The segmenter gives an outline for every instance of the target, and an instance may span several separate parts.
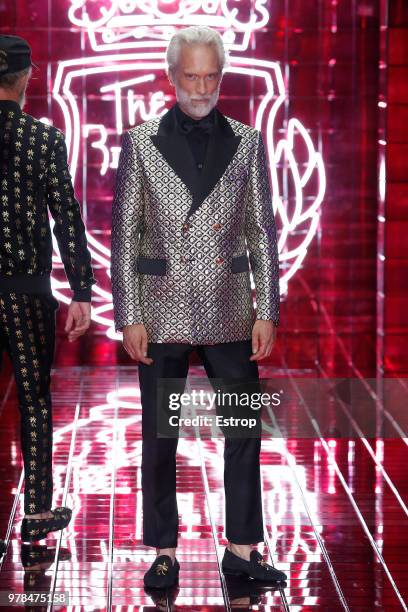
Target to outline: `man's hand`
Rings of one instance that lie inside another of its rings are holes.
[[[274,322],[270,320],[265,320],[257,319],[253,327],[252,334],[252,348],[253,354],[250,358],[251,361],[260,360],[270,355],[276,339],[276,328]]]
[[[68,310],[67,318],[64,331],[68,333],[68,338],[69,342],[75,341],[79,336],[83,335],[90,326],[91,316],[91,306],[90,302],[79,302],[71,301]]]
[[[132,359],[139,361],[149,366],[153,361],[153,359],[147,357],[147,353],[148,341],[146,329],[143,324],[134,324],[132,325],[128,325],[123,328],[123,346]]]

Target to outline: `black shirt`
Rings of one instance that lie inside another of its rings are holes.
[[[199,120],[195,120],[181,110],[177,102],[175,106],[177,123],[180,130],[186,137],[196,163],[198,170],[201,171],[203,167],[208,143],[210,126],[214,127],[215,115],[215,108],[212,109],[209,114]],[[205,126],[208,126],[208,129],[200,129]]]

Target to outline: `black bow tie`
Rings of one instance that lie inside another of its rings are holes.
[[[191,119],[182,119],[180,123],[180,127],[182,132],[186,134],[190,133],[194,129],[199,131],[203,133],[210,134],[213,128],[213,121],[209,118],[204,118],[198,121]]]

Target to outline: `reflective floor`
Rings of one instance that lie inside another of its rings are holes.
[[[303,439],[265,438],[262,442],[262,461],[265,543],[258,548],[270,562],[289,574],[285,588],[257,591],[248,583],[226,581],[219,569],[224,549],[223,439],[178,440],[178,504],[181,524],[177,557],[181,565],[179,586],[175,591],[157,595],[144,591],[142,577],[156,555],[154,549],[142,545],[142,528],[140,466],[141,452],[141,410],[136,366],[60,367],[53,372],[54,438],[54,505],[68,505],[74,509],[70,527],[40,543],[52,550],[42,572],[24,571],[22,561],[28,552],[20,549],[19,528],[23,510],[23,481],[15,391],[9,374],[2,374],[1,385],[4,395],[1,410],[0,472],[2,485],[0,512],[0,536],[8,546],[1,565],[0,592],[27,593],[40,590],[69,594],[69,605],[54,604],[47,609],[86,610],[165,610],[202,611],[229,610],[358,611],[407,609],[406,548],[408,541],[408,491],[405,463],[408,458],[407,438],[376,440],[355,437],[347,439]],[[201,366],[193,365],[188,375],[204,376]],[[269,376],[268,367],[259,366],[262,379]],[[14,610],[27,609],[28,605],[9,607]]]

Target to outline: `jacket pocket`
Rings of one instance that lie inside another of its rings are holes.
[[[246,254],[241,255],[233,257],[231,263],[231,271],[234,273],[249,271],[249,264],[248,259]]]
[[[142,274],[159,275],[165,275],[167,268],[167,259],[151,258],[140,256],[137,259],[137,272]]]

